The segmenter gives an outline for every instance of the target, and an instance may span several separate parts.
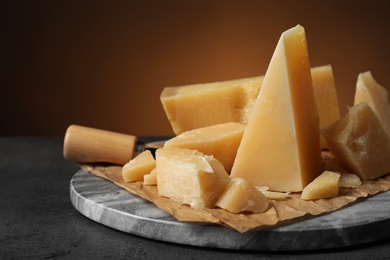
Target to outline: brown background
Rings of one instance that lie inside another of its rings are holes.
[[[265,74],[268,64],[281,33],[297,24],[305,26],[312,67],[332,63],[338,90],[341,108],[344,113],[351,103],[358,73],[370,70],[381,85],[390,88],[390,28],[389,9],[386,1],[238,1],[1,1],[0,6],[0,78],[1,94],[0,117],[1,122],[0,135],[63,135],[67,126],[73,123],[114,131],[138,135],[169,135],[173,133],[159,101],[159,94],[165,86],[172,86],[225,80]]]

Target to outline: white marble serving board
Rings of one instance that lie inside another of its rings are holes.
[[[267,250],[271,251],[282,250],[311,250],[336,248],[357,245],[375,241],[390,237],[390,192],[386,192],[375,195],[334,212],[274,228],[243,233],[217,225],[209,224],[186,223],[178,221],[167,213],[159,209],[150,202],[131,194],[108,181],[80,170],[72,178],[70,184],[70,193],[71,201],[76,209],[85,216],[97,222],[112,228],[135,235],[167,242],[214,248],[249,250]]]

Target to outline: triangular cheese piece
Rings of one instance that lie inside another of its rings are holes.
[[[256,185],[268,186],[271,190],[282,191],[300,191],[309,183],[320,174],[321,158],[319,120],[313,90],[306,39],[304,28],[299,25],[283,33],[277,45],[267,71],[259,94],[239,147],[232,171],[231,176],[244,178]]]
[[[355,95],[354,100],[354,105],[364,102],[368,104],[377,116],[383,127],[388,135],[390,135],[390,107],[388,93],[387,89],[382,86],[376,82],[370,71],[359,74],[357,82]]]

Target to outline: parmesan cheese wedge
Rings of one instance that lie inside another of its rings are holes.
[[[220,196],[230,182],[230,178],[221,163],[212,156],[205,155],[195,150],[179,148],[163,148],[156,151],[157,186],[159,196],[167,197],[175,202],[189,205],[193,208],[213,207]]]
[[[153,156],[149,150],[145,150],[145,151],[141,153],[131,160],[126,164],[122,167],[122,176],[125,182],[129,182],[140,181],[144,179],[144,175],[149,173],[155,168],[156,164],[155,160]]]
[[[339,194],[339,185],[340,175],[341,174],[329,171],[325,171],[305,187],[302,192],[301,197],[302,199],[306,200],[323,199],[335,197]]]
[[[354,105],[364,102],[368,104],[377,116],[387,134],[390,135],[390,111],[389,96],[388,91],[375,80],[370,71],[359,74],[356,86],[356,90],[354,100]]]
[[[313,90],[305,33],[304,28],[298,25],[282,34],[274,53],[265,76],[261,90],[257,98],[253,112],[249,120],[236,156],[231,173],[231,177],[238,177],[246,179],[254,184],[267,186],[274,191],[300,191],[316,177],[321,173],[321,156],[319,120]]]
[[[164,148],[185,148],[199,151],[205,154],[214,156],[217,160],[221,162],[227,172],[230,172],[236,155],[237,150],[242,138],[246,126],[242,124],[233,122],[220,124],[196,129],[184,132],[181,134],[165,142]]]
[[[322,129],[322,132],[327,141],[330,150],[338,161],[351,173],[358,175],[363,180],[367,180],[377,178],[390,172],[390,138],[385,131],[377,116],[367,103],[362,102],[352,107],[344,117],[326,128]]]
[[[216,205],[233,213],[248,212],[258,213],[262,213],[267,210],[269,206],[269,202],[267,198],[254,186],[249,182],[244,179],[240,178],[232,178],[231,181],[226,189],[222,194],[216,203]]]

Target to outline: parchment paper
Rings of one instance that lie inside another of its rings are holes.
[[[270,208],[265,212],[260,214],[248,213],[235,214],[219,208],[205,209],[193,209],[186,205],[181,205],[171,201],[167,198],[158,196],[157,186],[145,186],[140,182],[127,183],[123,181],[121,173],[121,166],[115,165],[83,164],[79,166],[85,171],[110,181],[131,193],[139,196],[154,203],[157,207],[169,213],[179,221],[219,224],[233,229],[239,232],[243,232],[276,226],[287,222],[296,221],[303,217],[311,217],[328,212],[334,211],[356,201],[356,203],[364,203],[355,200],[382,192],[390,189],[390,174],[375,180],[363,181],[361,186],[357,188],[340,188],[339,196],[329,199],[321,199],[310,201],[305,201],[300,198],[300,193],[292,194],[287,199],[277,200],[270,200]]]

